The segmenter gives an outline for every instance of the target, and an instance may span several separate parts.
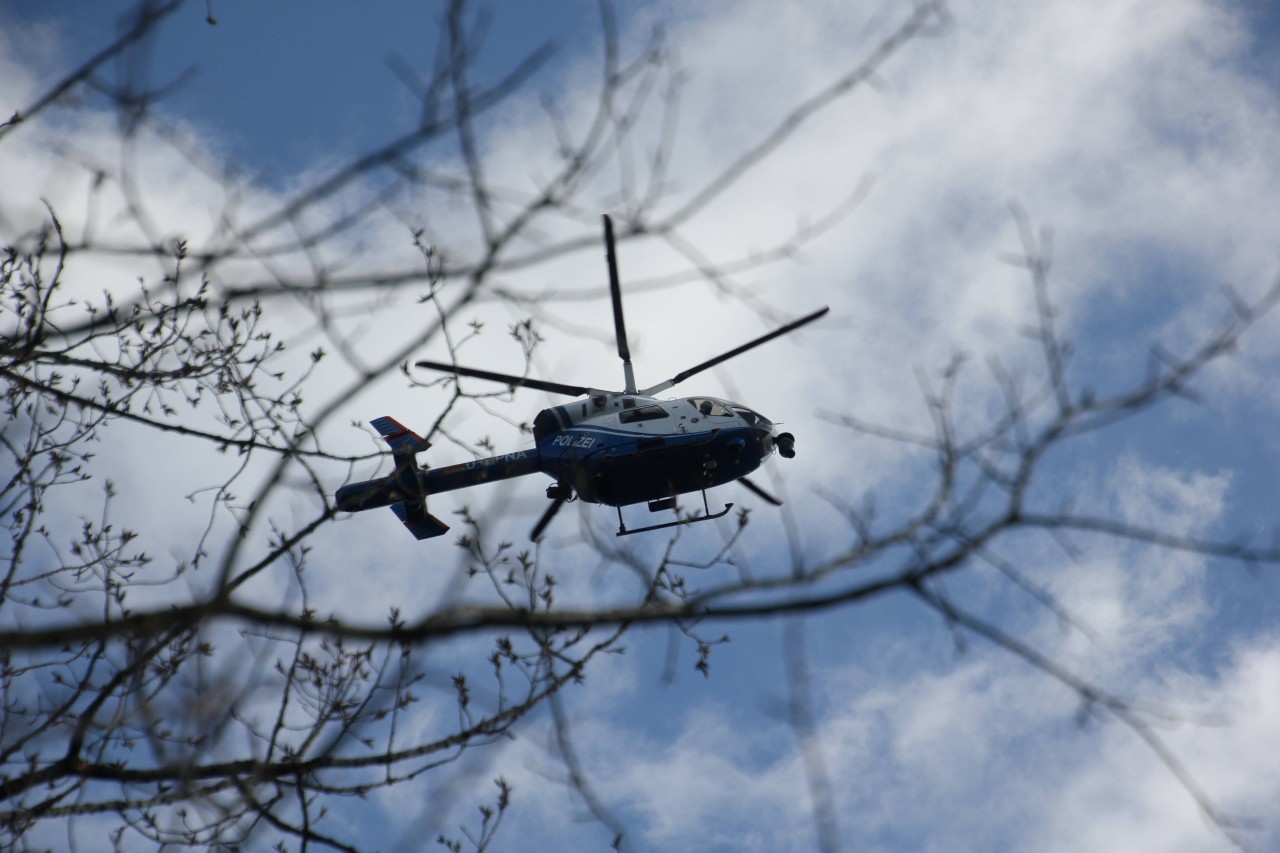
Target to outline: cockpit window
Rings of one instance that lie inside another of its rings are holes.
[[[619,421],[622,423],[631,423],[668,417],[670,415],[663,408],[657,405],[650,405],[623,411],[619,414]]]
[[[693,398],[690,401],[704,417],[725,417],[732,415],[719,401],[703,398]]]

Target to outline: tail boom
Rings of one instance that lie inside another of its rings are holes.
[[[391,446],[396,468],[389,476],[342,486],[335,494],[335,506],[341,511],[356,512],[387,506],[418,540],[444,535],[450,526],[426,511],[427,495],[456,490],[487,482],[528,475],[541,471],[541,458],[536,450],[523,451],[482,459],[438,469],[424,470],[416,464],[415,455],[431,446],[428,442],[390,417],[381,417],[370,422]]]

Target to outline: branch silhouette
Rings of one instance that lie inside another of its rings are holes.
[[[0,380],[7,419],[0,429],[0,703],[0,836],[6,846],[27,847],[52,823],[110,816],[115,845],[366,848],[367,838],[324,816],[339,803],[398,788],[420,791],[450,767],[492,753],[526,726],[549,721],[563,780],[616,849],[632,849],[632,830],[580,757],[564,688],[582,683],[639,628],[661,626],[710,681],[727,625],[775,620],[783,627],[787,676],[783,717],[796,736],[822,850],[840,849],[839,817],[812,696],[804,617],[907,592],[962,636],[980,637],[1026,662],[1128,728],[1151,750],[1209,821],[1240,848],[1251,842],[1154,727],[1160,712],[1097,683],[948,595],[944,578],[987,565],[1075,631],[1091,630],[1004,551],[1015,537],[1035,534],[1071,553],[1077,540],[1097,539],[1257,566],[1280,564],[1280,547],[1130,522],[1111,514],[1044,505],[1045,460],[1064,447],[1196,393],[1197,385],[1280,300],[1280,281],[1251,302],[1231,295],[1226,320],[1182,357],[1156,351],[1146,376],[1102,397],[1077,385],[1050,291],[1051,241],[1016,204],[1012,214],[1022,249],[1006,259],[1025,271],[1034,296],[1032,382],[992,366],[1001,405],[988,413],[964,395],[965,359],[917,376],[933,431],[870,422],[846,410],[823,415],[852,434],[928,456],[928,486],[901,519],[884,521],[839,488],[822,494],[847,522],[835,548],[813,557],[797,519],[784,515],[791,565],[758,567],[742,556],[746,511],[710,561],[687,558],[678,528],[658,557],[627,552],[584,521],[579,545],[601,566],[628,568],[636,581],[627,593],[595,600],[560,591],[569,556],[545,545],[525,551],[502,539],[497,511],[461,511],[458,548],[417,558],[439,588],[378,618],[316,604],[326,583],[361,584],[326,534],[339,523],[333,492],[388,461],[375,436],[338,421],[377,384],[398,381],[444,400],[424,437],[477,454],[490,443],[458,414],[483,409],[492,392],[409,377],[408,361],[432,346],[454,358],[486,334],[475,307],[503,305],[528,372],[545,334],[590,336],[571,309],[608,291],[543,282],[530,272],[598,248],[599,209],[616,209],[619,243],[661,243],[680,259],[680,268],[628,284],[628,292],[663,291],[700,281],[771,322],[776,311],[740,282],[838,228],[871,188],[857,177],[837,204],[754,254],[718,259],[689,235],[697,218],[793,144],[800,127],[905,59],[906,48],[949,29],[945,2],[916,2],[812,96],[797,101],[692,186],[673,185],[686,79],[660,29],[635,44],[621,37],[613,5],[601,0],[598,85],[591,108],[571,117],[544,99],[545,119],[556,141],[552,170],[531,189],[506,187],[484,144],[485,126],[550,74],[550,44],[508,61],[492,83],[479,84],[485,17],[460,0],[444,8],[428,70],[394,57],[391,70],[420,107],[413,126],[264,203],[230,164],[205,162],[191,139],[151,108],[168,90],[137,78],[109,87],[98,76],[106,64],[138,65],[167,22],[201,3],[139,2],[120,36],[60,77],[0,128],[0,150],[61,111],[110,109],[118,120],[119,166],[84,170],[90,204],[74,229],[51,202],[22,220],[0,204],[4,249],[0,264]],[[162,144],[221,191],[218,224],[203,238],[165,236],[140,140]],[[443,827],[445,806],[426,804],[418,822],[449,851],[492,848],[522,791],[498,773],[473,825]],[[402,232],[405,255],[353,262],[351,236],[372,224]],[[181,474],[183,530],[155,530],[146,507]],[[156,469],[127,483],[104,474],[133,447],[157,452]],[[133,286],[98,286],[99,270],[137,263]],[[396,333],[380,331],[383,317],[412,316]],[[432,200],[409,218],[398,199]],[[463,214],[441,228],[433,208]]]

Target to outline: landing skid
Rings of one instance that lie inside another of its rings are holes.
[[[705,489],[702,493],[705,514],[675,521],[647,526],[629,530],[625,527],[620,506],[615,508],[618,512],[619,524],[618,537],[674,527],[717,519],[725,516],[734,505],[733,503],[727,503],[721,511],[714,514],[710,513]]]

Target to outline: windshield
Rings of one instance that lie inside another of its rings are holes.
[[[733,411],[740,416],[752,427],[757,427],[768,428],[772,423],[762,415],[744,406],[733,404],[732,407]]]
[[[728,417],[732,414],[723,404],[716,400],[708,398],[691,398],[690,401],[704,417]]]

